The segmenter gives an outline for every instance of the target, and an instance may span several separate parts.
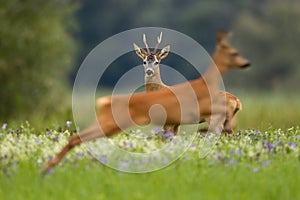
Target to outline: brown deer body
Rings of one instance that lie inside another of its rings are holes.
[[[76,135],[70,138],[70,140],[56,156],[56,157],[48,162],[43,171],[46,172],[60,162],[63,157],[74,147],[84,142],[107,136],[108,137],[118,133],[125,129],[135,125],[140,125],[152,123],[163,125],[195,124],[200,122],[200,118],[204,116],[211,116],[213,111],[213,116],[210,121],[210,131],[222,132],[223,126],[225,120],[224,103],[220,98],[219,89],[220,75],[224,74],[227,70],[229,66],[226,62],[236,61],[229,67],[236,68],[244,68],[249,66],[249,61],[236,53],[236,49],[230,48],[225,43],[217,47],[214,57],[217,61],[215,66],[212,64],[203,76],[195,80],[176,85],[172,87],[146,93],[140,93],[129,95],[110,96],[99,98],[96,103],[97,120],[97,124],[87,129],[80,132]],[[228,59],[222,59],[225,52],[233,55]],[[228,36],[224,33],[222,37],[226,38]]]
[[[167,57],[170,50],[170,45],[165,46],[160,52],[156,52],[158,47],[161,42],[162,36],[162,32],[157,39],[157,44],[155,49],[151,53],[147,44],[145,35],[143,35],[143,41],[147,49],[143,51],[139,46],[134,43],[133,45],[137,55],[142,58],[144,67],[145,86],[146,92],[155,91],[164,88],[170,87],[163,83],[161,77],[159,64],[163,58]],[[239,110],[241,110],[242,106],[240,100],[235,96],[227,92],[220,91],[220,95],[226,95],[226,118],[224,124],[224,132],[231,133],[233,132],[233,121],[234,117]],[[177,135],[178,129],[178,125],[164,125],[163,129],[166,131],[170,131]],[[210,116],[200,119],[200,123],[205,121],[209,123]],[[227,38],[222,39],[217,41],[219,46],[223,42],[228,42],[223,40]],[[213,60],[214,62],[218,62],[218,60]],[[232,56],[229,53],[228,56]],[[232,63],[228,63],[229,66]],[[215,58],[215,56],[212,57]]]

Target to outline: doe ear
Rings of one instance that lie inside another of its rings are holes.
[[[134,43],[133,42],[133,46],[136,53],[140,58],[144,60],[146,58],[147,54],[147,52],[143,49],[142,49],[137,45]]]
[[[168,55],[170,51],[170,45],[165,46],[161,51],[160,51],[156,54],[157,58],[159,61],[163,59],[168,56]]]
[[[217,39],[217,44],[221,46],[228,46],[229,44],[229,42],[232,36],[232,32],[220,31],[217,34],[216,41]]]

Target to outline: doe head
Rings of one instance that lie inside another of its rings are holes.
[[[232,37],[232,32],[219,31],[216,39],[217,40],[216,59],[220,62],[226,66],[228,66],[234,68],[246,68],[250,66],[250,64],[249,60],[243,57],[238,51],[238,50],[230,45],[230,40]]]
[[[133,42],[134,49],[137,55],[143,60],[143,64],[145,72],[145,75],[149,77],[153,76],[157,72],[159,72],[159,64],[163,58],[164,59],[169,54],[170,50],[170,45],[165,46],[164,48],[159,51],[157,51],[158,47],[161,42],[162,38],[162,34],[161,32],[159,37],[157,37],[157,43],[153,51],[151,52],[149,48],[147,43],[145,34],[143,34],[143,41],[145,45],[146,49],[141,48],[137,45],[134,43]]]

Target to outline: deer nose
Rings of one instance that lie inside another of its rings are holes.
[[[147,69],[146,72],[147,77],[148,76],[152,76],[154,73],[155,72],[151,69]]]
[[[245,64],[241,67],[243,68],[246,68],[250,66],[252,64],[249,62]]]

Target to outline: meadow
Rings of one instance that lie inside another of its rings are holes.
[[[178,159],[168,166],[154,172],[135,174],[122,172],[109,168],[94,158],[84,146],[77,147],[53,170],[49,171],[45,177],[40,176],[40,172],[45,162],[61,149],[71,135],[75,133],[75,125],[71,121],[46,125],[42,128],[35,129],[29,122],[0,124],[0,172],[0,199],[156,199],[300,199],[298,184],[300,180],[300,129],[298,125],[300,117],[300,105],[299,96],[270,93],[260,94],[241,94],[239,96],[243,104],[243,110],[237,115],[235,133],[231,135],[221,135],[216,144],[205,158],[200,158],[201,143],[206,135],[202,133],[191,133],[195,137],[186,152]],[[137,152],[147,152],[152,145],[163,146],[167,144],[176,146],[179,139],[185,140],[189,136],[183,135],[166,137],[156,132],[153,137],[144,141],[128,140],[130,133],[118,135],[110,140],[126,151]]]

